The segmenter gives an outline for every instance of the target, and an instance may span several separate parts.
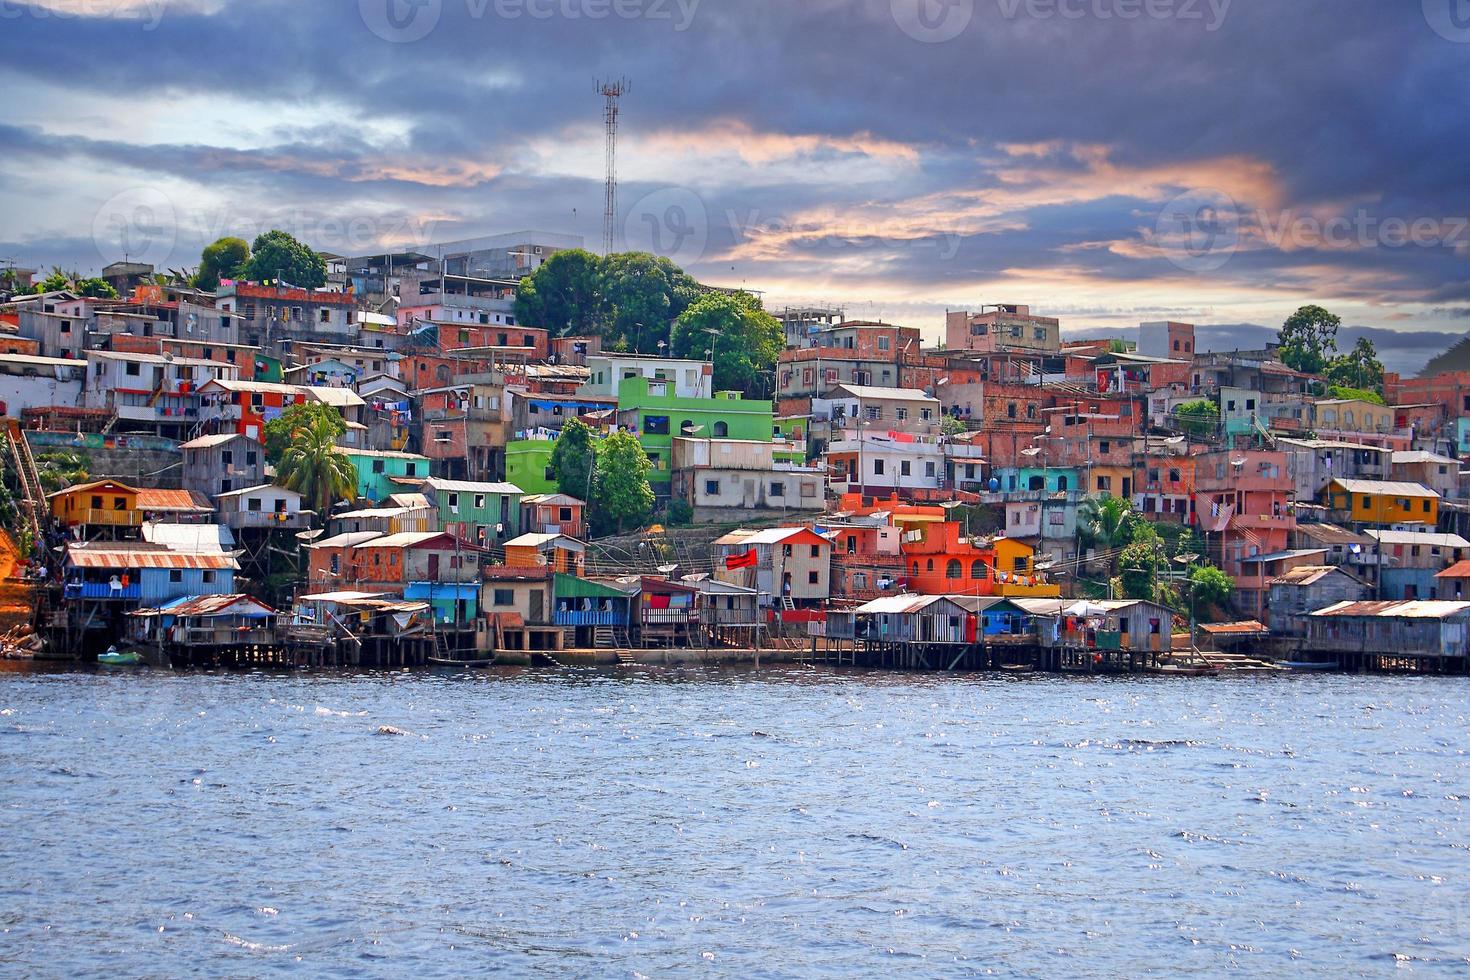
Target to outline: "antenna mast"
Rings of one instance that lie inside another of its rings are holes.
[[[606,138],[605,154],[606,158],[605,200],[603,237],[603,255],[611,254],[614,248],[617,212],[616,189],[616,139],[620,107],[619,102],[620,97],[631,90],[631,82],[625,78],[597,83],[595,88],[605,99],[604,115]]]

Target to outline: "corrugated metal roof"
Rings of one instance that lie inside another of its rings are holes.
[[[578,540],[567,535],[555,533],[527,533],[505,542],[504,547],[539,547],[559,540],[563,541],[563,547],[571,551],[583,551],[586,546]]]
[[[1334,478],[1331,483],[1340,486],[1350,493],[1389,496],[1438,499],[1438,493],[1417,483],[1398,481],[1379,481],[1343,478]]]
[[[1263,624],[1254,620],[1212,624],[1201,624],[1199,628],[1203,631],[1212,635],[1265,635],[1269,633],[1269,629]]]
[[[130,614],[141,617],[163,615],[186,617],[202,617],[227,613],[252,616],[258,618],[276,614],[276,610],[251,596],[237,593],[233,594],[186,597],[153,609],[138,610]],[[246,608],[231,610],[238,605]]]
[[[1470,612],[1470,601],[1424,600],[1391,600],[1387,601],[1344,601],[1310,613],[1315,617],[1352,616],[1391,618],[1426,618],[1441,619]]]
[[[309,549],[340,547],[352,547],[382,536],[381,532],[373,531],[358,531],[341,533],[306,546]]]
[[[1426,531],[1408,531],[1368,529],[1366,535],[1385,544],[1423,545],[1452,548],[1470,548],[1470,541],[1457,534]]]
[[[237,569],[238,565],[233,557],[220,553],[188,553],[165,550],[145,551],[137,549],[111,550],[71,547],[67,553],[67,563],[74,567],[104,569],[140,569],[147,568],[170,569],[202,569],[206,570]]]
[[[512,483],[504,482],[473,482],[431,478],[423,481],[424,485],[434,490],[443,490],[448,492],[494,494],[511,494],[518,495],[522,494],[521,489]]]
[[[242,433],[220,433],[222,434],[204,435],[181,444],[179,449],[204,449],[225,444],[234,440],[250,438]]]
[[[1453,564],[1441,572],[1437,573],[1436,578],[1452,579],[1465,578],[1470,578],[1470,560],[1462,560]]]
[[[938,402],[937,398],[926,395],[921,390],[890,387],[871,386],[848,384],[839,384],[833,390],[840,389],[860,399],[900,400],[907,401]]]
[[[1340,570],[1332,566],[1307,565],[1292,569],[1273,579],[1273,583],[1304,586],[1313,584],[1322,578]]]
[[[137,489],[137,509],[145,511],[167,511],[209,513],[215,510],[214,505],[196,491],[167,489]]]
[[[210,523],[181,523],[147,522],[142,525],[143,541],[175,551],[190,552],[225,552],[234,548],[235,543],[232,533],[227,526]]]

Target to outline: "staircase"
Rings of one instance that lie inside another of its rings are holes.
[[[633,666],[638,663],[628,650],[623,649],[615,650],[615,656],[619,666]]]
[[[626,627],[618,626],[599,626],[594,629],[594,647],[599,648],[624,647],[631,646],[630,637]]]
[[[33,542],[42,543],[42,517],[47,511],[46,496],[27,441],[16,423],[11,423],[6,430],[6,438],[19,486],[22,517],[31,533]]]

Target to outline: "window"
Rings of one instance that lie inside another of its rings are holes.
[[[643,433],[650,435],[665,435],[669,434],[669,416],[656,416],[650,415],[644,417]]]
[[[782,545],[782,553],[783,557],[792,557],[793,553],[793,546],[789,544]]]
[[[712,496],[720,494],[720,484],[718,480],[705,480],[705,493]]]
[[[947,562],[945,576],[949,580],[957,580],[963,578],[963,567],[961,561],[957,559],[952,559]]]
[[[1033,337],[1035,341],[1042,342],[1046,341],[1046,328],[1038,327],[1034,329]]]
[[[886,336],[879,336],[877,339],[877,348],[881,351],[886,351],[890,349],[890,338]]]
[[[330,573],[335,575],[340,573],[340,555],[333,554],[335,555],[330,556],[329,567]]]
[[[925,469],[925,477],[934,477],[936,470],[934,461],[926,461],[924,465]]]
[[[1109,440],[1100,440],[1098,447],[1101,454],[1108,454],[1111,448],[1111,444]]]
[[[98,510],[102,509],[103,504],[101,496],[92,496],[90,499],[90,505],[91,509]]]
[[[864,415],[868,420],[873,421],[880,420],[882,416],[880,406],[867,406],[864,411]]]
[[[330,309],[324,307],[319,310],[319,323],[329,323],[331,319],[331,314]]]
[[[125,375],[135,377],[140,374],[140,365],[135,362],[127,362],[125,365]]]
[[[808,582],[812,585],[819,585],[819,572],[816,570],[811,570],[808,574]]]
[[[410,477],[415,477],[417,474],[417,462],[408,462],[406,465],[406,475]]]
[[[251,498],[247,500],[247,511],[252,512],[259,512],[262,508],[262,501],[258,498]]]
[[[1429,513],[1431,509],[1431,501],[1428,499],[1424,499],[1422,502],[1422,509],[1425,514]]]
[[[1101,475],[1096,478],[1096,489],[1099,491],[1111,491],[1111,476],[1101,476]]]
[[[202,572],[201,580],[204,584],[213,584],[216,579],[216,572],[213,570],[206,570]]]
[[[895,419],[899,421],[905,421],[908,417],[908,410],[902,406],[895,409]]]
[[[987,577],[986,566],[982,560],[977,559],[972,562],[970,573],[972,579],[983,579]]]
[[[781,482],[772,482],[769,486],[769,494],[773,497],[783,497],[785,494],[785,485]]]
[[[176,569],[169,570],[169,582],[172,584],[177,584],[183,581],[182,570]]]
[[[450,511],[454,513],[458,513],[459,503],[459,498],[458,493],[452,492],[447,494],[447,505]]]
[[[385,464],[382,459],[372,460],[371,467],[371,472],[375,475],[382,475],[385,471]]]
[[[510,606],[514,604],[514,594],[513,590],[507,589],[493,589],[492,604],[496,606]]]
[[[900,476],[909,476],[911,473],[911,462],[908,460],[900,460]]]
[[[726,422],[722,420],[714,422],[713,431],[713,436],[717,438],[724,438],[728,436],[728,426]]]
[[[810,548],[810,558],[816,559],[820,557],[820,545],[812,545]]]
[[[880,458],[873,460],[873,471],[874,475],[883,475],[885,472],[885,461]]]

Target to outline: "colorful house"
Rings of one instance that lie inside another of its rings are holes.
[[[630,377],[621,381],[618,397],[619,410],[617,416],[619,428],[636,433],[653,466],[647,477],[657,496],[668,498],[671,489],[672,441],[675,436],[717,440],[732,439],[771,441],[774,428],[771,401],[745,400],[736,392],[717,392],[712,399],[676,395],[674,381],[654,381],[641,377]]]
[[[585,555],[586,545],[577,539],[558,533],[527,533],[504,542],[505,567],[520,568],[549,567],[556,573],[582,576],[585,571]]]
[[[808,527],[787,527],[759,530],[740,529],[714,540],[717,552],[715,578],[757,590],[762,607],[810,606],[824,602],[830,595],[831,542]]]
[[[545,434],[545,429],[533,436],[508,442],[505,451],[507,481],[531,494],[555,494],[560,489],[551,469],[551,460],[555,443],[553,434]]]
[[[1330,510],[1353,522],[1379,524],[1419,523],[1434,526],[1438,523],[1439,494],[1419,483],[1362,480],[1339,478],[1329,482],[1323,493],[1323,501]]]
[[[959,594],[994,596],[1056,597],[1060,595],[1060,588],[1034,569],[1034,547],[1019,539],[1008,537],[979,538],[967,536],[958,522],[946,522],[928,527],[917,540],[910,534],[900,548],[906,565],[908,587],[916,592],[930,595]]]
[[[529,494],[521,498],[521,518],[520,527],[527,530],[538,530],[545,533],[557,533],[576,538],[584,537],[586,532],[585,518],[585,502],[577,498],[559,493]]]
[[[352,462],[357,475],[357,496],[377,502],[403,490],[412,489],[429,477],[429,459],[423,455],[393,451],[374,451],[354,449],[341,449],[342,453]]]
[[[441,526],[445,531],[457,534],[469,541],[483,544],[513,538],[520,529],[520,506],[522,491],[516,484],[460,481],[434,478],[423,482],[424,490],[437,509]]]

